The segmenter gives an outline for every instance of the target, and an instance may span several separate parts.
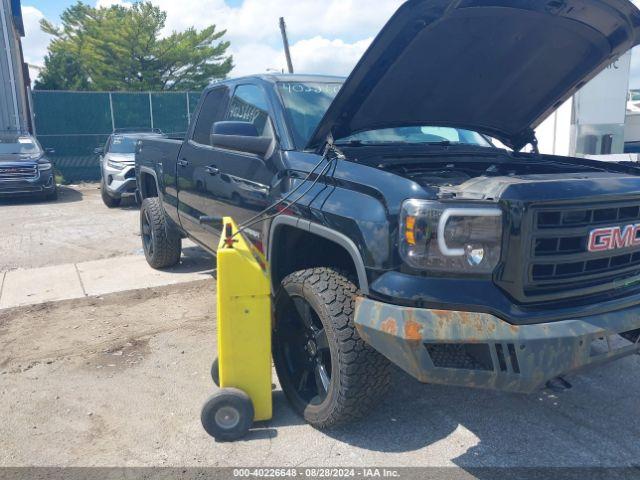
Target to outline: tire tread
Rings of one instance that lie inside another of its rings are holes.
[[[141,209],[141,216],[148,210],[155,242],[153,255],[149,256],[145,250],[145,255],[150,266],[156,269],[166,268],[177,265],[180,261],[182,248],[180,235],[167,222],[164,210],[159,198],[155,197],[144,198]]]
[[[281,282],[283,288],[292,283],[301,283],[305,292],[319,296],[321,301],[326,307],[329,319],[336,334],[339,370],[338,384],[334,385],[336,394],[334,403],[322,418],[306,418],[310,423],[320,428],[327,428],[357,420],[366,415],[381,399],[388,390],[390,383],[390,362],[362,340],[356,328],[353,317],[355,300],[358,290],[354,283],[343,273],[324,267],[304,270],[292,273]]]

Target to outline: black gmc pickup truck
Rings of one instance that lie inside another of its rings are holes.
[[[213,252],[221,232],[205,219],[229,215],[245,226],[244,234],[267,254],[274,296],[273,357],[282,387],[294,408],[315,426],[325,427],[363,415],[386,390],[391,360],[420,381],[530,393],[558,377],[640,351],[640,169],[622,165],[539,154],[534,128],[597,73],[640,41],[640,12],[627,0],[414,0],[405,3],[389,21],[347,79],[316,76],[261,75],[221,82],[205,90],[185,140],[145,139],[138,146],[136,166],[142,204],[141,227],[145,253],[151,266],[165,268],[180,261],[182,238],[189,237]],[[508,148],[496,148],[495,138]]]

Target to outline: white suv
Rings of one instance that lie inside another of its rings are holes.
[[[159,130],[149,131],[120,131],[116,130],[109,138],[104,147],[96,148],[96,153],[100,155],[101,177],[101,191],[103,201],[107,207],[114,208],[119,206],[123,197],[134,196],[136,189],[135,162],[135,151],[138,140],[143,138],[164,136]]]

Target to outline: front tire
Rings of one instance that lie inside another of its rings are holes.
[[[58,200],[58,191],[57,184],[54,188],[52,192],[45,194],[44,198],[45,198],[46,201],[54,201]]]
[[[109,208],[116,208],[120,206],[121,202],[121,198],[114,198],[108,193],[104,180],[101,183],[101,196],[104,204]]]
[[[314,268],[293,273],[284,279],[276,299],[276,326],[274,334],[274,362],[282,388],[294,409],[310,424],[319,428],[326,428],[356,420],[369,413],[387,391],[390,381],[390,365],[388,361],[360,338],[354,323],[354,301],[358,288],[344,276],[330,268]]]
[[[141,234],[144,252],[147,262],[152,268],[159,269],[171,267],[176,265],[180,262],[181,252],[181,238],[178,232],[167,223],[165,213],[159,198],[155,197],[143,199],[140,214]]]

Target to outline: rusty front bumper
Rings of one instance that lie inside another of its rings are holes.
[[[397,365],[422,382],[530,393],[542,387],[550,379],[627,356],[640,351],[640,305],[625,310],[549,323],[520,326],[512,325],[490,314],[402,307],[379,302],[362,297],[356,300],[355,322],[361,338]],[[619,334],[624,333],[631,341],[622,339]]]

